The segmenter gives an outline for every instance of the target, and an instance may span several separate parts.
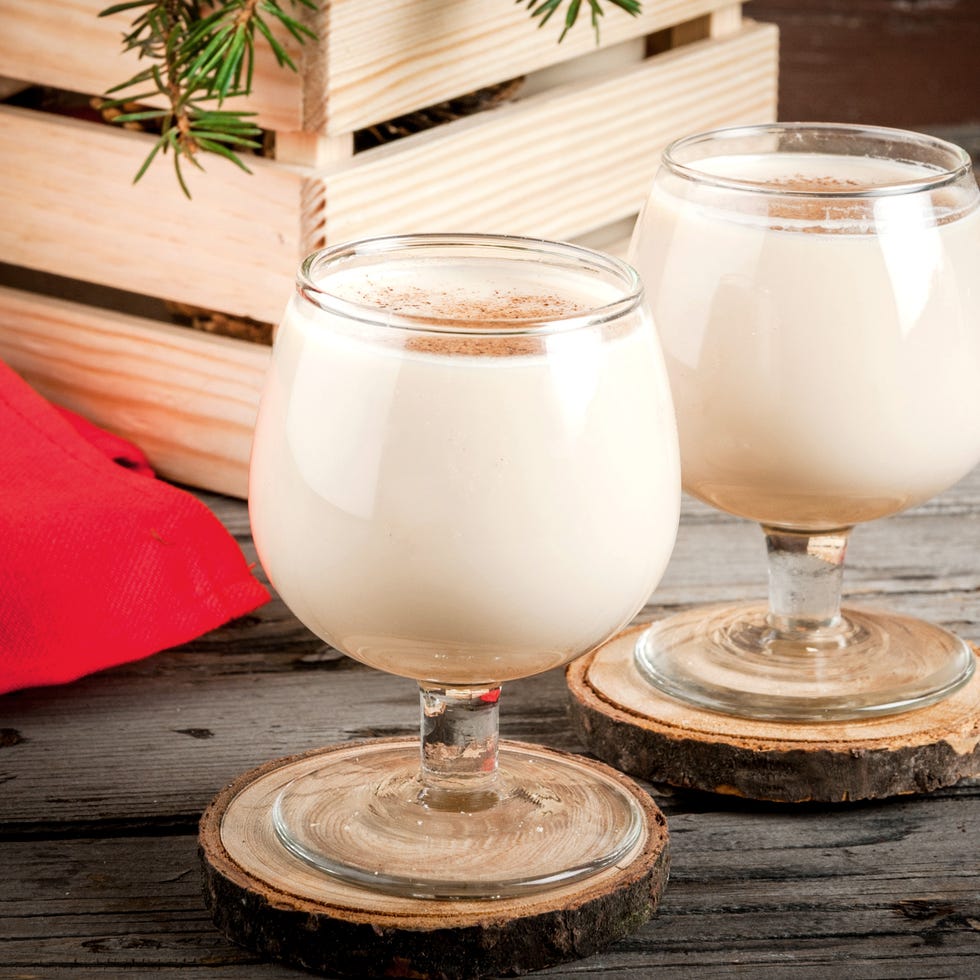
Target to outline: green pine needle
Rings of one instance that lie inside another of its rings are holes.
[[[133,179],[139,182],[157,156],[173,152],[176,179],[184,194],[191,197],[181,164],[189,164],[203,170],[200,156],[207,153],[222,156],[246,172],[251,172],[237,151],[260,150],[262,131],[246,117],[252,114],[223,109],[224,101],[251,94],[253,76],[256,32],[269,44],[279,65],[297,70],[271,27],[277,23],[301,44],[316,34],[290,14],[296,7],[317,10],[318,0],[131,0],[111,5],[100,12],[100,17],[127,12],[136,14],[123,40],[123,48],[153,62],[127,81],[108,89],[105,107],[126,110],[114,117],[116,123],[159,123],[160,135]],[[164,108],[144,107],[147,102],[162,103]]]
[[[564,4],[567,0],[515,0],[516,4],[524,2],[532,18],[538,18],[538,26],[543,27],[557,10]],[[558,39],[560,43],[576,23],[582,6],[582,0],[568,0],[563,29]],[[599,41],[599,18],[604,15],[603,0],[587,0],[590,10],[590,18],[597,44]],[[637,16],[642,10],[641,0],[608,0],[608,2],[632,16]]]
[[[159,123],[159,137],[133,179],[138,182],[158,155],[173,154],[176,177],[183,192],[190,197],[181,166],[185,162],[203,170],[199,155],[207,153],[219,154],[247,172],[251,172],[235,150],[253,150],[261,147],[261,130],[241,113],[223,109],[225,101],[251,94],[257,33],[268,44],[280,67],[298,70],[273,28],[278,25],[300,44],[315,38],[315,33],[293,14],[298,7],[316,12],[326,0],[128,0],[110,5],[100,12],[100,18],[127,12],[135,15],[122,41],[124,51],[133,51],[151,63],[128,80],[108,89],[106,108],[126,110],[114,117],[117,123]],[[564,21],[559,43],[577,22],[584,0],[514,0],[524,4],[540,28],[564,5]],[[597,43],[604,2],[635,16],[641,11],[641,0],[586,0]],[[143,107],[147,103],[162,104],[164,108]],[[210,103],[213,108],[202,109],[200,103]]]

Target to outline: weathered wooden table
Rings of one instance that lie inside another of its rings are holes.
[[[198,816],[217,791],[238,774],[272,758],[339,741],[417,731],[417,699],[411,683],[365,668],[321,644],[276,600],[252,615],[183,647],[61,687],[23,691],[0,698],[0,978],[121,978],[273,980],[305,974],[261,960],[229,943],[213,927],[201,898],[196,839]],[[779,806],[651,787],[671,827],[672,877],[658,915],[634,935],[597,956],[538,974],[579,980],[656,977],[928,978],[980,976],[980,778],[932,794],[861,805]],[[946,624],[974,643],[980,642],[980,468],[958,486],[914,511],[857,529],[850,547],[845,590],[868,605],[878,601]],[[762,537],[756,528],[688,501],[673,562],[642,618],[685,605],[762,594],[765,576]],[[501,713],[504,736],[580,751],[567,720],[564,675],[556,671],[507,686]],[[253,556],[243,503],[201,494]]]

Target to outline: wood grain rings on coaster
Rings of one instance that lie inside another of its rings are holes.
[[[775,802],[841,802],[931,791],[980,773],[980,668],[963,687],[937,704],[900,714],[845,722],[807,723],[743,719],[699,708],[662,694],[640,675],[632,660],[635,643],[645,624],[625,630],[566,669],[574,725],[592,754],[625,772],[644,779],[681,787]]]
[[[646,827],[638,842],[622,861],[582,880],[518,898],[440,901],[404,898],[360,888],[330,877],[285,850],[274,834],[270,807],[283,786],[297,776],[329,764],[331,757],[398,743],[417,746],[417,740],[402,738],[347,743],[273,761],[239,777],[216,797],[202,815],[199,839],[206,902],[217,927],[234,941],[266,957],[317,972],[353,977],[410,977],[419,980],[471,980],[492,975],[516,975],[587,956],[636,930],[656,909],[668,877],[668,835],[665,818],[646,792],[626,777],[601,763],[538,746],[523,746],[599,772],[621,784],[640,804]]]

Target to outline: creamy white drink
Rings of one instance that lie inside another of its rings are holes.
[[[631,259],[645,281],[668,367],[678,420],[685,489],[723,510],[764,522],[805,529],[833,528],[882,516],[929,498],[967,473],[980,460],[980,219],[974,186],[857,199],[831,195],[935,175],[924,166],[855,157],[781,152],[710,157],[696,161],[696,171],[796,191],[832,192],[823,198],[758,193],[742,208],[737,190],[696,183],[665,171],[657,180],[635,233]]]
[[[634,313],[605,327],[560,328],[540,339],[519,331],[530,317],[548,320],[590,311],[617,298],[612,286],[598,279],[583,293],[582,276],[502,261],[492,270],[415,259],[383,266],[372,263],[334,273],[321,287],[333,297],[325,306],[293,298],[277,333],[275,356],[260,410],[251,470],[250,507],[254,535],[262,563],[290,608],[313,631],[356,659],[392,673],[440,684],[482,684],[526,676],[564,663],[596,645],[634,616],[661,578],[673,544],[680,499],[676,436],[662,358],[648,315]],[[386,317],[432,317],[428,330],[376,325]],[[493,326],[499,334],[491,337],[468,326]]]

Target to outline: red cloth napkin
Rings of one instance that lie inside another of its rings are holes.
[[[23,687],[65,682],[97,670],[136,659],[185,642],[259,606],[270,596],[251,573],[235,540],[198,498],[156,479],[144,455],[133,445],[44,400],[7,366],[0,361],[0,693]]]

